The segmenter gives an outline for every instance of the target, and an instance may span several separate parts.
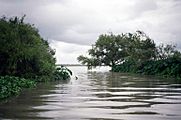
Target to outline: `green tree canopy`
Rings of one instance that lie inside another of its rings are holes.
[[[93,45],[92,49],[88,50],[89,55],[91,56],[90,58],[83,56],[82,55],[78,57],[78,61],[89,66],[93,66],[106,65],[113,67],[112,66],[120,64],[125,61],[127,60],[142,61],[150,60],[155,58],[155,55],[156,49],[154,41],[150,39],[147,35],[140,31],[138,31],[134,33],[129,33],[114,35],[112,33],[110,34],[106,34],[100,35],[98,39],[95,44],[96,45]]]
[[[180,76],[181,70],[181,54],[177,49],[176,51],[176,46],[172,45],[166,45],[160,44],[162,45],[156,46],[156,45],[152,39],[147,36],[144,32],[140,31],[136,31],[135,33],[126,33],[115,35],[111,33],[112,34],[104,34],[99,36],[99,37],[92,49],[88,50],[90,57],[83,56],[81,55],[77,58],[79,62],[88,66],[88,68],[104,65],[110,66],[114,72],[127,72],[144,74],[151,75],[159,75],[173,77],[177,78],[181,78],[181,74]]]
[[[16,17],[8,19],[4,17],[0,19],[0,75],[14,75],[14,76],[37,78],[37,77],[42,78],[46,76],[48,76],[49,77],[53,75],[53,71],[55,70],[55,60],[54,56],[55,52],[53,49],[51,49],[47,41],[42,38],[39,34],[37,29],[32,25],[27,23],[24,23],[24,16],[21,18]]]

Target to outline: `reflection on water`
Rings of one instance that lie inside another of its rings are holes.
[[[70,120],[141,120],[145,119],[150,120],[181,120],[181,85],[178,81],[174,80],[159,79],[148,76],[131,75],[118,73],[114,73],[108,72],[105,68],[100,71],[104,72],[87,71],[85,67],[73,67],[71,68],[79,79],[77,81],[74,77],[74,75],[70,81],[41,84],[36,88],[32,90],[26,90],[18,97],[13,99],[8,102],[0,104],[0,119],[34,119],[38,120],[45,119]]]

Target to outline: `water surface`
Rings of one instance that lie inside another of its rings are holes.
[[[179,81],[168,79],[160,79],[150,76],[131,75],[127,74],[119,73],[113,73],[109,72],[107,68],[101,68],[97,70],[89,71],[84,67],[69,67],[74,71],[74,75],[71,80],[62,82],[53,82],[45,84],[39,84],[37,88],[24,90],[22,94],[18,97],[12,99],[7,102],[0,104],[0,119],[6,119],[10,120],[19,119],[30,119],[41,120],[45,119],[66,120],[146,120],[181,120],[181,85]],[[74,79],[77,75],[78,80]]]

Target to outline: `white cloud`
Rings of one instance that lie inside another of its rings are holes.
[[[54,49],[56,49],[56,53],[55,55],[57,59],[57,64],[70,64],[75,63],[73,64],[78,64],[77,57],[82,54],[83,55],[87,55],[86,52],[87,54],[87,50],[91,48],[91,46],[81,45],[74,44],[61,42],[53,41],[55,42],[51,42],[50,46]]]
[[[170,43],[177,44],[179,48],[181,48],[181,44],[180,40],[181,36],[180,32],[181,30],[181,23],[180,25],[181,17],[181,0],[52,0],[38,0],[34,1],[30,0],[15,0],[17,1],[9,0],[0,0],[0,15],[15,16],[23,16],[23,14],[27,14],[26,21],[31,23],[38,27],[40,33],[43,37],[51,42],[58,41],[80,45],[85,45],[89,46],[94,43],[99,35],[104,33],[111,32],[116,33],[129,32],[133,32],[137,30],[142,30],[146,33],[158,43]],[[63,43],[64,46],[61,45],[56,47],[58,50],[57,55],[63,50],[65,52],[70,50],[66,49]],[[76,54],[68,52],[67,54],[70,54],[70,60]],[[60,46],[65,49],[60,49]],[[61,56],[65,53],[61,53],[60,56]],[[79,45],[78,49],[81,47]],[[59,60],[57,61],[64,62]]]

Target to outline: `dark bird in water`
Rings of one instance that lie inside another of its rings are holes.
[[[76,81],[78,78],[76,75],[75,77]]]

